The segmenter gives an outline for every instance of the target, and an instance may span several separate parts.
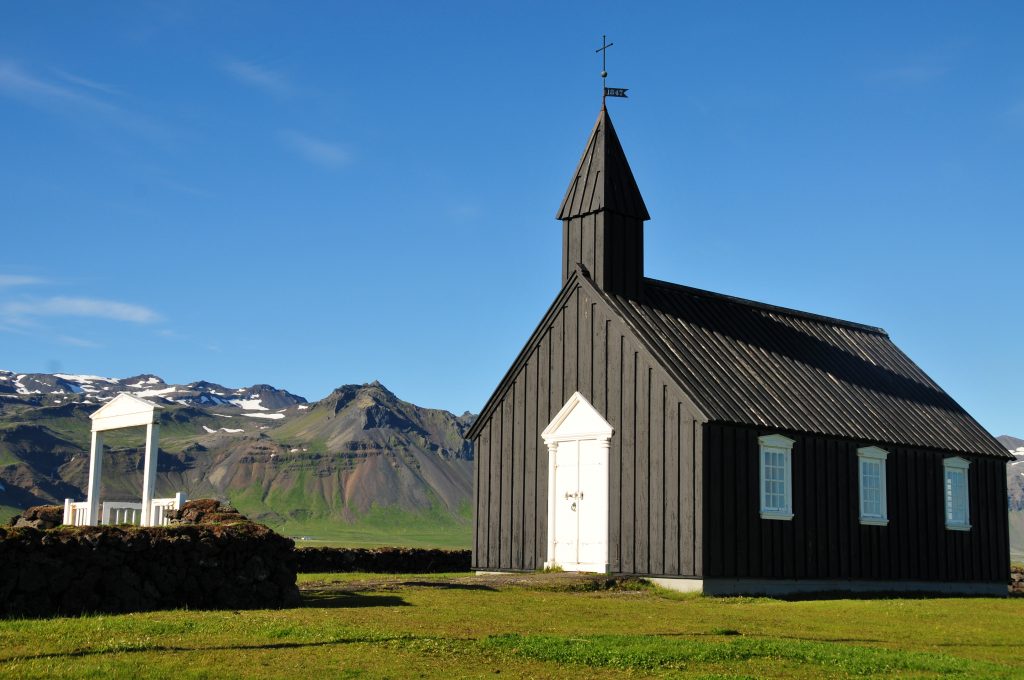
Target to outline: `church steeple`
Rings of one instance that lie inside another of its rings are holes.
[[[584,152],[557,214],[557,219],[563,220],[563,284],[579,262],[585,267],[596,284],[605,291],[635,296],[641,293],[643,274],[643,223],[650,218],[606,108],[602,108]]]

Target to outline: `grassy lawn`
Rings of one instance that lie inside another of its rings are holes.
[[[60,619],[0,621],[0,676],[21,678],[72,677],[283,678],[476,677],[500,675],[515,677],[805,677],[1024,677],[1020,638],[1024,614],[1024,599],[950,599],[783,601],[766,599],[684,596],[638,585],[608,590],[576,591],[545,585],[491,585],[455,575],[417,575],[303,574],[304,606],[282,611],[182,611]]]
[[[472,546],[472,526],[469,520],[459,523],[450,516],[442,516],[438,513],[413,514],[390,508],[382,509],[376,508],[353,522],[343,522],[336,518],[313,518],[305,521],[291,520],[281,523],[265,522],[276,531],[294,539],[298,547],[338,546],[347,547],[391,547],[396,546],[422,548],[467,549]],[[244,514],[248,511],[250,518],[259,514],[243,504],[235,504]]]
[[[14,516],[20,514],[21,509],[11,506],[0,504],[0,525],[7,524],[10,519]]]

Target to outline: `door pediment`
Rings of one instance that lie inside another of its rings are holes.
[[[610,439],[614,431],[612,427],[582,394],[575,392],[545,429],[541,435],[546,444],[550,445],[554,442],[573,439]]]

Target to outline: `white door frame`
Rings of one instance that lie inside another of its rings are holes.
[[[608,512],[610,439],[614,432],[613,428],[579,392],[575,392],[541,434],[548,449],[548,522],[547,559],[544,564],[545,568],[560,567],[568,571],[608,572]],[[556,495],[556,462],[559,444],[568,441],[591,441],[597,444],[597,460],[592,462],[604,470],[603,489],[587,490],[591,493],[602,493],[604,498],[598,497],[597,505],[602,511],[588,517],[588,521],[593,523],[594,532],[604,537],[603,555],[597,561],[559,564],[555,558],[555,531],[558,502]]]

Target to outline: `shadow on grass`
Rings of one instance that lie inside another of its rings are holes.
[[[496,593],[497,589],[491,586],[479,584],[464,584],[441,581],[404,581],[395,585],[414,587],[421,587],[448,590],[487,591]]]
[[[331,590],[333,591],[309,592],[302,593],[301,607],[314,608],[354,608],[412,606],[402,598],[394,595],[369,595],[353,592]]]
[[[385,642],[391,640],[387,638],[377,639],[353,637],[311,642],[285,642],[258,644],[246,644],[200,647],[186,647],[154,644],[130,645],[120,645],[107,648],[73,650],[68,652],[45,653],[33,655],[19,655],[0,659],[0,664],[48,659],[69,658],[76,658],[114,654],[141,653],[188,653],[216,651],[243,651],[293,649]],[[399,640],[404,638],[397,637],[392,639]]]

